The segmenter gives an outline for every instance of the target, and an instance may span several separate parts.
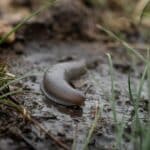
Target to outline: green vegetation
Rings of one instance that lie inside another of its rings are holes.
[[[8,85],[9,85],[8,83],[12,82],[14,79],[14,77],[8,74],[10,73],[7,72],[7,68],[6,65],[0,64],[0,105],[5,105],[10,106],[17,109],[17,110],[19,109],[17,105],[8,98],[8,96],[16,94],[22,92],[22,91],[21,89],[12,91],[10,91]]]
[[[55,0],[49,0],[47,3],[36,11],[32,13],[30,13],[32,14],[28,16],[23,19],[22,18],[22,22],[21,20],[20,23],[15,26],[12,30],[4,35],[0,40],[0,45],[3,44],[10,35],[18,30],[29,20],[35,16],[39,14],[44,10],[48,8],[54,4]]]
[[[115,95],[114,86],[114,73],[112,59],[110,54],[108,54],[107,53],[110,70],[111,82],[111,96],[109,97],[110,103],[112,109],[114,124],[115,122],[116,132],[116,149],[122,149],[123,147],[122,143],[123,139],[123,135],[124,135],[129,138],[130,141],[134,148],[134,149],[145,150],[149,150],[150,148],[150,141],[149,143],[150,135],[150,50],[147,51],[147,58],[144,58],[144,56],[140,54],[137,50],[133,48],[126,42],[121,39],[116,35],[112,32],[104,27],[100,26],[98,26],[98,28],[104,31],[111,37],[118,41],[126,48],[129,53],[132,53],[145,64],[145,67],[137,89],[133,89],[131,82],[130,76],[129,72],[128,85],[129,98],[134,108],[134,116],[132,117],[131,134],[126,133],[124,129],[126,125],[124,114],[121,120],[118,120],[116,109]],[[139,103],[141,100],[141,94],[143,90],[143,87],[144,83],[147,83],[148,106],[148,115],[144,118],[146,121],[141,120],[139,116]],[[87,149],[87,146],[90,141],[90,137],[87,137],[86,141],[86,145],[83,150]],[[93,130],[94,132],[93,127],[89,130],[89,134],[91,138],[93,132]],[[97,122],[94,121],[93,126],[95,127],[97,123]],[[98,85],[97,88],[100,88],[100,85]]]
[[[124,130],[124,128],[126,125],[124,119],[125,121],[124,115],[121,120],[118,120],[117,116],[116,107],[114,86],[114,73],[112,60],[110,54],[107,54],[110,68],[111,82],[111,89],[110,104],[112,109],[113,117],[114,122],[116,127],[116,148],[118,149],[122,149],[123,145],[122,146],[123,136],[124,135],[129,138],[130,142],[132,143],[134,148],[137,149],[137,148],[140,150],[146,150],[150,149],[150,145],[149,141],[150,137],[150,102],[148,101],[148,113],[147,118],[145,115],[145,118],[146,122],[142,122],[144,121],[140,119],[139,114],[139,103],[141,100],[141,94],[143,90],[143,86],[147,81],[147,95],[149,95],[149,96],[148,100],[150,100],[150,60],[149,49],[147,53],[147,58],[144,58],[138,51],[133,48],[126,42],[122,40],[112,32],[105,28],[100,26],[97,26],[104,31],[110,36],[119,41],[127,50],[127,51],[131,52],[145,64],[145,68],[144,70],[137,89],[133,89],[132,86],[130,79],[130,73],[129,75],[128,84],[129,98],[134,108],[134,116],[132,117],[131,134],[126,133]]]
[[[124,117],[121,118],[123,119],[119,121],[117,117],[116,108],[115,96],[114,85],[114,76],[113,65],[112,61],[111,56],[110,54],[107,54],[110,68],[111,82],[111,96],[109,98],[112,110],[113,115],[113,119],[116,127],[116,141],[117,147],[118,149],[122,149],[122,144],[121,146],[122,141],[122,137],[125,124],[124,123]]]
[[[82,149],[85,150],[86,150],[90,141],[94,131],[97,125],[98,121],[100,118],[100,112],[101,112],[100,108],[100,104],[98,103],[96,107],[95,119],[94,120],[88,133],[87,137],[85,141]]]

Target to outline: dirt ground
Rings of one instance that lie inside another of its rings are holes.
[[[62,17],[57,14],[56,13],[52,19],[55,24],[54,18],[59,20],[57,25],[50,24],[52,22],[44,23],[39,19],[41,21],[31,21],[31,23],[27,23],[22,29],[16,33],[16,40],[11,44],[5,44],[0,47],[0,60],[8,64],[10,72],[18,76],[23,75],[31,71],[34,71],[34,75],[18,82],[14,87],[23,87],[25,93],[14,96],[16,100],[26,107],[30,112],[33,118],[37,120],[46,130],[51,132],[56,137],[71,149],[72,144],[75,138],[76,140],[76,145],[78,150],[82,149],[89,130],[94,120],[94,113],[96,108],[96,104],[99,103],[101,114],[98,123],[88,147],[92,150],[110,150],[115,148],[115,126],[113,120],[112,111],[109,99],[111,88],[110,74],[108,60],[106,53],[111,53],[115,72],[115,94],[117,117],[120,122],[124,117],[126,125],[124,130],[129,133],[131,132],[131,125],[133,113],[134,110],[128,95],[128,73],[131,72],[131,77],[134,87],[136,87],[138,83],[144,68],[143,63],[136,59],[136,63],[134,68],[134,63],[124,47],[107,37],[106,33],[100,32],[98,36],[96,34],[95,28],[93,29],[94,20],[92,24],[88,24],[90,17],[77,28],[76,23],[81,22],[83,16],[79,16],[71,8],[66,13],[63,9],[59,12],[66,14],[70,11],[79,19],[62,25],[62,30],[61,28],[60,20],[64,20],[68,18]],[[98,58],[99,58],[98,66],[95,68],[90,70],[78,80],[73,82],[76,88],[84,92],[86,91],[86,98],[85,105],[80,108],[78,107],[67,107],[56,104],[46,99],[40,90],[40,86],[44,72],[46,68],[61,61],[85,59]],[[61,149],[58,145],[51,140],[42,132],[37,129],[29,122],[23,119],[22,116],[17,113],[10,108],[7,110],[4,108],[0,110],[0,150],[17,150],[22,149],[26,150],[31,149],[40,150]],[[129,41],[140,51],[144,54],[146,48],[140,47],[148,39],[144,39],[139,31],[135,31],[126,35]],[[144,85],[144,89],[140,103],[140,116],[143,121],[147,113],[148,97],[146,89],[146,85]],[[132,150],[133,146],[130,142],[128,138],[124,135],[123,145],[125,150]],[[80,12],[85,12],[84,17],[89,15],[87,12],[86,8],[79,8]],[[85,27],[89,27],[89,31],[84,29]],[[77,3],[75,7],[79,7]],[[75,24],[75,28],[71,26]],[[73,29],[78,29],[77,32]]]

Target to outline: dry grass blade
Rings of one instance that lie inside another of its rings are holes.
[[[86,150],[91,139],[93,133],[97,125],[98,121],[100,117],[100,112],[99,103],[96,104],[96,109],[95,118],[90,129],[88,133],[88,135],[83,146],[82,150]]]
[[[133,19],[135,19],[135,20],[138,24],[141,23],[142,20],[146,9],[150,3],[150,0],[139,0],[139,1],[136,6],[135,10],[133,14]]]
[[[48,135],[49,138],[53,140],[56,144],[58,144],[59,147],[61,147],[66,150],[69,150],[69,147],[58,139],[48,131],[46,131],[46,129],[40,125],[37,121],[31,118],[30,117],[30,121],[42,131],[47,135]]]
[[[38,149],[33,142],[23,135],[22,131],[17,127],[11,127],[13,128],[9,128],[9,132],[15,136],[16,136],[23,140],[26,144],[30,146],[30,148],[34,150],[38,150]]]
[[[58,139],[43,127],[41,126],[39,122],[32,118],[29,112],[25,107],[20,105],[20,109],[21,115],[22,113],[24,117],[29,121],[34,124],[34,126],[38,128],[43,132],[51,139],[60,147],[61,147],[66,150],[69,150],[68,146],[66,145]]]
[[[54,141],[57,145],[65,150],[69,150],[68,146],[66,145],[58,139],[43,127],[41,126],[39,122],[32,118],[29,112],[25,107],[20,104],[16,104],[10,100],[8,99],[3,99],[3,101],[0,101],[0,104],[2,104],[15,109],[17,112],[21,113],[26,120],[30,122],[36,127],[46,134],[50,139]]]

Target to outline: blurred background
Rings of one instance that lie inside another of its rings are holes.
[[[60,0],[62,1],[57,0],[54,6],[42,12],[28,21],[27,23],[30,30],[35,30],[34,27],[38,28],[39,23],[40,24],[48,27],[49,31],[49,38],[54,39],[54,38],[63,39],[74,39],[97,40],[104,38],[102,37],[96,26],[98,24],[103,25],[112,31],[116,32],[118,36],[127,40],[131,40],[131,42],[137,41],[140,42],[147,41],[148,43],[149,35],[150,22],[149,11],[150,7],[149,0],[114,0],[78,0],[74,1],[68,0]],[[0,2],[0,26],[1,28],[0,35],[3,36],[3,34],[9,31],[12,26],[16,24],[20,21],[25,17],[36,11],[42,6],[46,3],[46,1],[36,0],[6,0]],[[12,35],[7,39],[12,41],[16,38]],[[38,32],[44,32],[43,30]]]

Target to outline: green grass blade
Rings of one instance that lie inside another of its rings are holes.
[[[25,74],[25,75],[12,80],[8,82],[2,86],[0,87],[0,91],[4,90],[6,88],[10,85],[15,83],[23,79],[34,75],[31,71],[30,73]]]
[[[131,85],[131,78],[129,73],[128,78],[128,86],[129,98],[130,100],[133,104],[134,106],[135,102],[132,92]]]
[[[108,58],[110,71],[111,81],[111,95],[110,100],[112,108],[114,121],[117,125],[117,122],[118,124],[116,111],[115,104],[115,99],[114,84],[114,77],[113,66],[111,56],[110,54],[107,54]]]
[[[145,80],[148,68],[148,65],[146,65],[144,69],[144,71],[142,75],[142,77],[140,81],[140,83],[137,90],[137,96],[136,103],[137,107],[136,105],[137,108],[140,100],[141,94]]]
[[[16,94],[23,92],[23,90],[22,89],[18,89],[20,90],[13,91],[6,93],[1,96],[0,95],[0,100],[1,100],[7,97],[8,96]]]
[[[111,37],[115,39],[121,43],[126,49],[127,47],[127,50],[132,52],[133,53],[141,60],[146,63],[147,62],[143,56],[133,48],[126,42],[119,38],[119,37],[109,30],[99,25],[97,26],[98,28],[99,29],[105,32]]]
[[[116,110],[115,96],[114,85],[114,76],[113,65],[112,61],[111,56],[110,54],[107,54],[109,63],[110,70],[111,80],[111,92],[112,94],[110,98],[111,106],[113,113],[114,122],[116,127],[116,138],[117,148],[119,149],[123,148],[121,146],[122,136],[124,132],[125,120],[125,118],[123,114],[121,122],[118,122]]]
[[[137,93],[138,98],[140,98],[143,86],[146,76],[148,69],[148,64],[147,64],[144,69],[144,71],[142,75],[142,77],[140,81],[140,82]]]
[[[138,107],[139,109],[139,102],[141,97],[141,93],[143,89],[143,84],[144,86],[145,79],[147,72],[148,66],[146,65],[144,69],[144,71],[141,78],[137,91],[137,92],[136,96],[137,95],[135,100],[134,107],[135,114],[134,118],[133,131],[134,129],[133,134],[133,136],[137,139],[136,141],[136,145],[137,145],[137,143],[140,148],[141,150],[142,148],[144,136],[143,138],[143,126],[140,119],[139,118]]]
[[[150,126],[146,127],[149,129],[145,131],[147,132],[144,133],[145,135],[144,134],[145,138],[142,144],[142,150],[149,150],[150,148]]]
[[[44,10],[46,9],[53,4],[54,4],[55,0],[49,0],[49,2],[47,3],[42,7],[36,11],[34,12],[30,15],[26,17],[18,24],[9,32],[4,35],[0,40],[0,45],[4,43],[7,38],[13,33],[17,31],[19,29],[29,20],[40,13]]]
[[[147,85],[148,99],[149,99],[148,104],[148,113],[149,119],[148,117],[149,121],[149,126],[150,124],[150,49],[148,49],[147,52],[147,58],[148,64],[147,77]]]

